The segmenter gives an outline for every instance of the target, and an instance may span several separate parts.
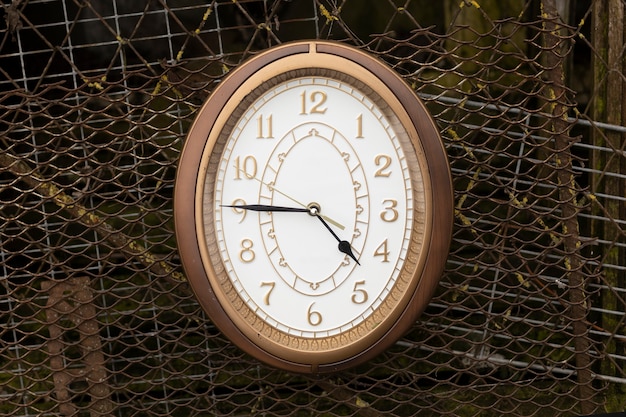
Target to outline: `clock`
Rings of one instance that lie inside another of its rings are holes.
[[[375,357],[405,334],[428,304],[438,284],[448,255],[453,223],[453,196],[451,175],[446,153],[435,123],[411,88],[392,70],[377,59],[353,47],[329,41],[303,41],[276,46],[253,57],[226,76],[199,111],[190,129],[179,161],[174,198],[175,225],[180,257],[191,287],[205,312],[218,329],[242,350],[271,366],[294,372],[321,374],[346,369]]]

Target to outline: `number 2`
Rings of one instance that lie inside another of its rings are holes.
[[[375,163],[377,167],[381,167],[375,172],[375,177],[388,177],[391,175],[391,171],[387,170],[391,164],[391,157],[384,155],[380,154],[375,157]]]

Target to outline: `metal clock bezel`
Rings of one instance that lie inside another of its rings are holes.
[[[221,82],[199,112],[190,130],[180,161],[175,190],[175,223],[180,255],[190,284],[200,303],[211,319],[232,342],[248,353],[269,365],[294,372],[323,373],[344,369],[369,359],[387,348],[405,333],[427,306],[443,271],[451,238],[453,215],[452,180],[445,150],[434,122],[419,99],[400,77],[378,60],[356,49],[339,43],[323,41],[307,41],[282,45],[260,54],[240,66]],[[266,81],[294,71],[304,75],[326,71],[330,74],[344,73],[368,86],[383,99],[406,132],[409,149],[404,149],[420,167],[422,185],[414,188],[422,190],[426,209],[420,224],[412,227],[421,228],[423,239],[411,241],[407,261],[394,297],[401,300],[383,304],[364,325],[327,340],[296,341],[264,324],[250,311],[242,311],[242,304],[228,287],[228,278],[211,237],[212,233],[202,221],[202,214],[212,210],[212,202],[202,202],[201,194],[206,180],[210,181],[216,168],[216,155],[220,155],[224,128],[234,114],[246,108],[249,96],[257,88],[267,88]]]

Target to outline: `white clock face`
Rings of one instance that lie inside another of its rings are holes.
[[[269,365],[289,371],[320,374],[342,370],[370,359],[399,339],[413,325],[433,295],[444,268],[452,233],[454,203],[450,170],[439,131],[424,105],[404,81],[383,63],[363,51],[340,43],[314,40],[279,45],[253,57],[222,80],[197,114],[182,151],[176,178],[174,213],[179,254],[191,286],[208,317],[224,335],[247,353]]]
[[[405,261],[415,220],[422,216],[424,203],[418,196],[422,195],[421,182],[409,176],[421,176],[418,166],[409,167],[402,145],[406,134],[397,120],[375,93],[365,94],[350,77],[304,76],[270,83],[236,120],[228,135],[217,170],[214,188],[205,187],[203,191],[214,207],[204,215],[204,222],[213,222],[215,236],[206,236],[207,241],[216,241],[224,267],[234,289],[249,311],[275,329],[291,336],[314,339],[334,336],[348,331],[368,319],[392,291]]]

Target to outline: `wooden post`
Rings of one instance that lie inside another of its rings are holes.
[[[592,116],[595,121],[621,126],[626,125],[626,83],[623,78],[626,71],[624,45],[626,41],[625,18],[625,7],[622,0],[596,0],[593,4],[593,26],[592,30],[594,83],[594,94],[592,98]],[[623,219],[626,212],[626,203],[610,196],[623,197],[626,189],[626,156],[626,134],[606,129],[596,128],[592,134],[593,145],[596,149],[592,154],[590,164],[594,173],[591,180],[591,191],[594,196],[604,195],[609,197],[595,197],[594,214],[605,220],[596,220],[592,225],[592,235],[604,241],[600,261],[602,265],[622,265],[626,255],[626,250],[615,245],[623,237],[624,231],[610,219]],[[602,308],[609,311],[622,311],[624,307],[621,300],[610,288],[626,288],[626,278],[619,270],[603,267],[603,283],[609,288],[602,291]],[[602,314],[602,327],[612,333],[617,333],[624,324],[617,315]],[[626,354],[626,344],[612,337],[606,342],[605,353],[622,355]],[[607,411],[623,411],[623,401],[618,400],[612,407],[610,403],[616,398],[623,397],[624,387],[615,387],[619,391],[608,394]],[[626,369],[616,369],[618,362],[604,359],[601,366],[601,373],[605,375],[622,375]],[[620,174],[617,177],[606,174]],[[618,152],[605,151],[611,149]]]
[[[579,229],[578,216],[583,209],[577,201],[579,190],[575,180],[573,166],[573,146],[577,140],[569,135],[570,124],[566,119],[573,105],[568,102],[568,91],[564,83],[566,62],[556,0],[542,0],[542,16],[544,29],[545,65],[545,81],[544,92],[546,111],[551,119],[550,132],[554,141],[553,158],[558,187],[558,198],[561,211],[563,239],[561,243],[564,252],[563,267],[569,284],[567,294],[569,304],[567,314],[572,326],[579,399],[582,414],[587,415],[595,412],[593,381],[593,376],[591,367],[589,331],[587,317],[589,306],[586,290],[586,281],[583,269],[584,261],[581,253],[582,243]]]

